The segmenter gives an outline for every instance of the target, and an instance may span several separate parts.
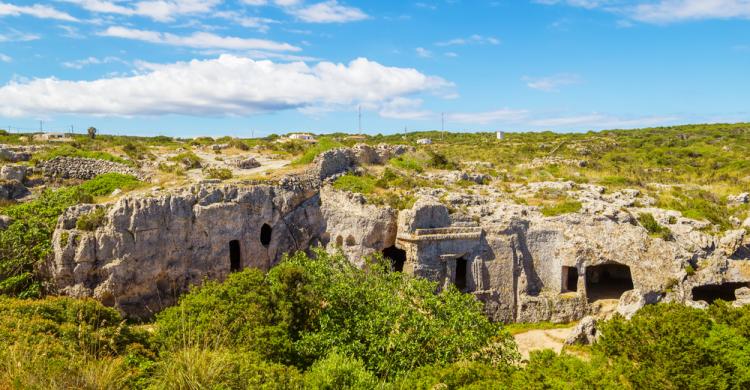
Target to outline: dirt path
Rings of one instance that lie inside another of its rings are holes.
[[[563,328],[543,330],[532,330],[514,335],[515,340],[518,346],[519,351],[523,359],[528,359],[531,351],[547,349],[551,349],[559,354],[562,350],[566,339],[574,328],[573,326],[568,328]]]

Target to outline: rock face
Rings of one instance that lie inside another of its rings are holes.
[[[205,279],[222,279],[235,270],[251,266],[266,270],[278,262],[284,253],[322,246],[333,252],[340,250],[354,263],[363,267],[368,256],[381,253],[390,259],[394,269],[437,282],[439,289],[454,288],[473,294],[485,304],[485,313],[493,320],[507,322],[569,322],[594,314],[618,313],[629,318],[642,307],[662,300],[704,307],[715,299],[750,302],[750,239],[743,229],[716,236],[704,233],[705,223],[685,218],[676,212],[651,208],[653,200],[631,189],[607,194],[601,187],[571,183],[533,183],[512,189],[516,193],[558,192],[583,203],[579,212],[546,218],[537,207],[515,204],[500,189],[485,185],[470,192],[452,193],[432,188],[421,189],[413,208],[400,211],[368,204],[362,196],[333,190],[326,182],[362,164],[386,160],[401,149],[357,147],[327,151],[316,158],[314,171],[308,176],[288,176],[276,185],[202,185],[149,198],[127,197],[107,205],[106,221],[92,232],[76,230],[76,219],[94,208],[90,205],[71,208],[60,218],[54,237],[54,256],[49,265],[53,286],[62,293],[82,297],[94,297],[132,317],[146,317],[174,302],[177,296]],[[673,239],[654,238],[637,222],[637,214],[646,212],[672,231]],[[591,340],[591,330],[585,327],[579,333]]]
[[[590,345],[596,342],[598,338],[598,335],[596,327],[596,319],[592,316],[584,317],[573,330],[565,342],[566,345],[574,345],[579,344],[586,345]]]
[[[88,180],[105,173],[117,173],[131,175],[143,180],[145,177],[142,172],[123,164],[102,160],[85,158],[67,157],[57,157],[39,164],[45,176],[58,178]]]
[[[36,148],[32,146],[20,146],[0,145],[0,161],[17,162],[24,161],[28,161],[31,159],[32,153]]]
[[[126,197],[106,205],[106,219],[94,232],[76,229],[77,219],[91,212],[96,206],[84,205],[71,208],[61,216],[53,238],[54,256],[47,266],[52,279],[50,287],[63,294],[79,297],[93,297],[131,317],[146,318],[175,302],[178,296],[205,279],[222,281],[230,272],[249,267],[267,270],[280,261],[284,254],[323,245],[334,251],[341,250],[351,258],[359,260],[393,245],[396,233],[396,215],[394,210],[367,205],[360,196],[320,188],[321,181],[330,178],[318,172],[311,176],[288,176],[275,185],[227,185],[204,184],[153,197]],[[334,166],[340,155],[351,154],[351,150],[335,152],[321,161],[323,166]]]

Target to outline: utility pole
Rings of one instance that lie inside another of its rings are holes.
[[[74,129],[74,125],[72,125],[70,126],[71,130],[71,134],[75,134]]]
[[[445,114],[443,111],[441,114],[441,142],[444,138],[445,128]]]
[[[40,125],[40,132],[43,132],[43,121],[41,120],[39,121]]]

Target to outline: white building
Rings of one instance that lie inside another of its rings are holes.
[[[498,140],[504,140],[505,138],[505,133],[502,131],[497,131],[496,135]]]
[[[424,139],[419,139],[417,140],[417,144],[422,145],[428,145],[432,144],[432,140],[427,138],[422,138]]]
[[[311,134],[303,133],[295,133],[297,134],[292,134],[287,137],[290,139],[300,140],[309,141],[315,141],[315,137]]]

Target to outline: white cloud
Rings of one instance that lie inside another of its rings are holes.
[[[431,111],[422,109],[421,107],[423,102],[421,99],[414,99],[401,97],[397,97],[389,102],[383,104],[379,112],[379,115],[384,118],[406,120],[419,120],[434,119],[437,115]]]
[[[575,127],[591,129],[637,128],[655,126],[669,124],[677,122],[680,118],[665,116],[652,116],[625,118],[609,115],[595,113],[591,114],[578,116],[568,116],[537,119],[530,121],[531,125],[539,127],[552,128],[568,128]]]
[[[225,36],[220,36],[212,33],[202,32],[197,32],[187,36],[181,36],[173,34],[154,31],[133,29],[117,26],[112,26],[99,34],[105,36],[137,40],[158,44],[187,47],[202,49],[247,50],[290,51],[294,52],[302,50],[300,48],[289,44],[285,43],[262,39],[253,39]]]
[[[128,16],[140,16],[150,18],[157,21],[164,22],[171,21],[179,16],[195,14],[205,14],[210,12],[223,0],[144,0],[132,2],[132,6],[122,6],[119,1],[103,0],[62,0],[67,2],[76,4],[91,12],[114,14]]]
[[[63,114],[131,116],[142,115],[246,115],[254,113],[325,106],[349,107],[356,104],[382,105],[413,94],[438,90],[452,85],[441,78],[428,76],[414,69],[389,67],[361,58],[346,64],[323,62],[311,66],[301,62],[280,64],[269,61],[255,61],[248,58],[222,54],[218,59],[185,62],[163,65],[145,64],[143,73],[127,77],[106,78],[89,81],[70,81],[48,78],[11,82],[0,88],[0,116],[12,117]]]
[[[573,74],[558,74],[552,76],[537,78],[525,76],[522,79],[526,84],[530,88],[546,92],[558,92],[560,87],[577,84],[581,82],[580,76]]]
[[[19,6],[12,4],[0,2],[0,17],[5,16],[18,16],[25,15],[43,19],[53,19],[74,22],[79,21],[76,18],[66,13],[45,5],[36,4],[28,6]]]
[[[467,38],[457,38],[449,40],[435,43],[438,46],[444,47],[447,46],[458,46],[475,44],[484,45],[498,45],[502,42],[500,40],[494,37],[488,37],[480,35],[475,34]]]
[[[103,58],[91,57],[79,60],[64,62],[63,61],[62,66],[67,68],[79,70],[91,65],[98,65],[114,63],[122,63],[126,64],[127,62],[117,57],[112,56],[108,56]]]
[[[339,4],[337,0],[328,0],[308,6],[298,7],[294,7],[298,2],[294,1],[290,2],[282,2],[293,7],[287,8],[287,12],[306,22],[313,23],[343,23],[363,20],[368,19],[368,15],[358,8],[347,6]]]
[[[26,33],[13,29],[12,29],[5,33],[0,33],[0,43],[5,42],[25,42],[32,41],[36,40],[40,38],[40,36],[35,34]]]
[[[629,12],[633,19],[645,22],[656,23],[666,23],[682,21],[708,19],[730,19],[735,18],[750,19],[750,0],[662,0],[655,3],[646,3],[635,6]]]
[[[420,57],[423,58],[428,58],[432,57],[432,52],[424,48],[420,47],[419,47],[415,49],[416,54]]]
[[[626,17],[635,20],[647,23],[662,24],[685,21],[711,19],[750,19],[750,0],[641,0],[637,1],[617,0],[536,0],[535,2],[548,5],[561,4],[589,9],[599,9]],[[622,26],[622,22],[617,23]]]
[[[12,58],[9,56],[2,53],[0,53],[0,62],[3,62],[8,63],[12,62]]]
[[[446,116],[447,121],[468,124],[477,124],[484,125],[499,122],[513,123],[521,121],[528,117],[529,110],[522,110],[506,108],[502,108],[494,111],[467,113],[451,113]]]

